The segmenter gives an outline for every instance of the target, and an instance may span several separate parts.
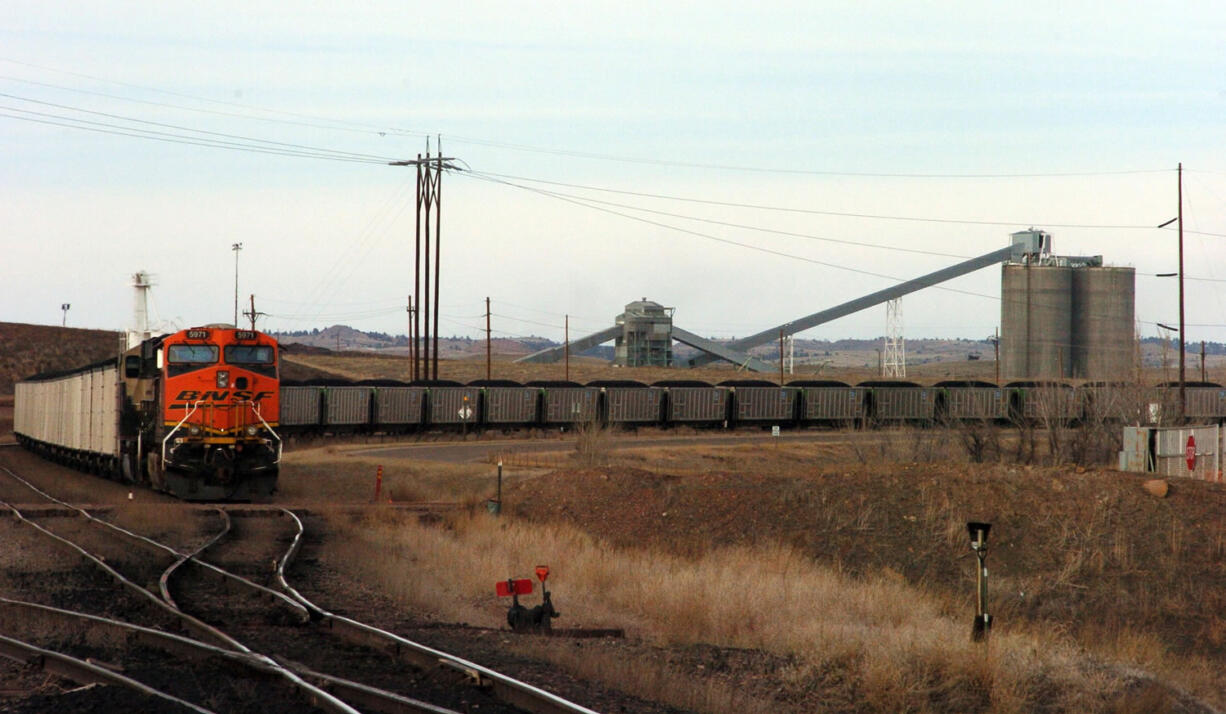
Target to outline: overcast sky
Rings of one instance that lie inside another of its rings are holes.
[[[743,336],[1005,245],[1009,233],[1032,225],[1050,230],[1058,254],[1103,254],[1109,264],[1136,266],[1138,328],[1144,336],[1178,320],[1176,280],[1152,276],[1177,269],[1177,234],[1154,227],[1177,215],[1175,165],[1184,162],[1188,338],[1226,341],[1226,4],[1205,3],[721,3],[403,3],[163,2],[31,3],[0,0],[0,246],[1,320],[59,325],[66,302],[68,325],[122,330],[132,323],[131,273],[154,273],[153,313],[168,328],[232,320],[236,241],[241,301],[253,293],[264,329],[307,329],[335,324],[403,334],[412,282],[413,172],[385,162],[424,153],[429,134],[466,170],[443,178],[442,334],[482,335],[485,296],[492,298],[496,334],[560,337],[565,313],[574,336],[606,327],[627,302],[645,297],[676,308],[676,324],[708,336]],[[904,299],[905,335],[983,338],[1000,323],[1000,268],[992,267]],[[884,306],[809,330],[805,338],[871,337],[884,333]]]

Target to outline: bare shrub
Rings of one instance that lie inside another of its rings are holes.
[[[577,462],[584,467],[589,467],[603,466],[609,463],[611,448],[611,435],[609,429],[593,418],[589,421],[576,423],[574,430],[576,435],[575,452]]]
[[[980,463],[999,460],[1001,456],[1000,428],[988,419],[969,419],[953,422],[949,427],[957,436],[959,442],[965,451],[968,459],[974,463]]]

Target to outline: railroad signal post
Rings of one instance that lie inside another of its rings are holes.
[[[977,522],[968,522],[967,526],[971,542],[971,547],[977,558],[977,608],[972,630],[972,640],[977,642],[986,640],[991,627],[991,616],[986,612],[987,590],[987,570],[985,564],[988,534],[992,524]]]

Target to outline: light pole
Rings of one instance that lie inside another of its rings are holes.
[[[234,301],[234,315],[233,324],[236,328],[238,325],[237,319],[238,313],[238,262],[239,252],[243,249],[243,245],[240,241],[232,244],[232,249],[235,255],[235,278]]]
[[[69,303],[61,303],[61,309],[63,314],[62,319],[62,327],[66,326],[66,317],[67,313],[71,306]]]

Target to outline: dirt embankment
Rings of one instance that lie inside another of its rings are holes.
[[[989,564],[994,615],[1003,628],[1021,622],[1068,631],[1094,641],[1126,630],[1154,637],[1173,652],[1226,660],[1226,486],[1198,481],[1178,480],[1165,500],[1146,495],[1137,476],[1116,472],[992,465],[902,465],[880,470],[856,468],[781,475],[766,456],[761,468],[677,476],[632,469],[607,468],[556,473],[517,484],[506,492],[506,506],[515,514],[535,520],[570,523],[618,546],[656,548],[672,552],[695,553],[719,546],[775,542],[789,543],[816,560],[851,574],[893,573],[970,610],[974,569],[966,528],[967,520],[991,521]],[[745,573],[745,587],[753,587],[753,573]]]
[[[15,382],[37,373],[81,366],[115,356],[119,351],[121,333],[108,331],[0,322],[0,395],[13,393]]]

